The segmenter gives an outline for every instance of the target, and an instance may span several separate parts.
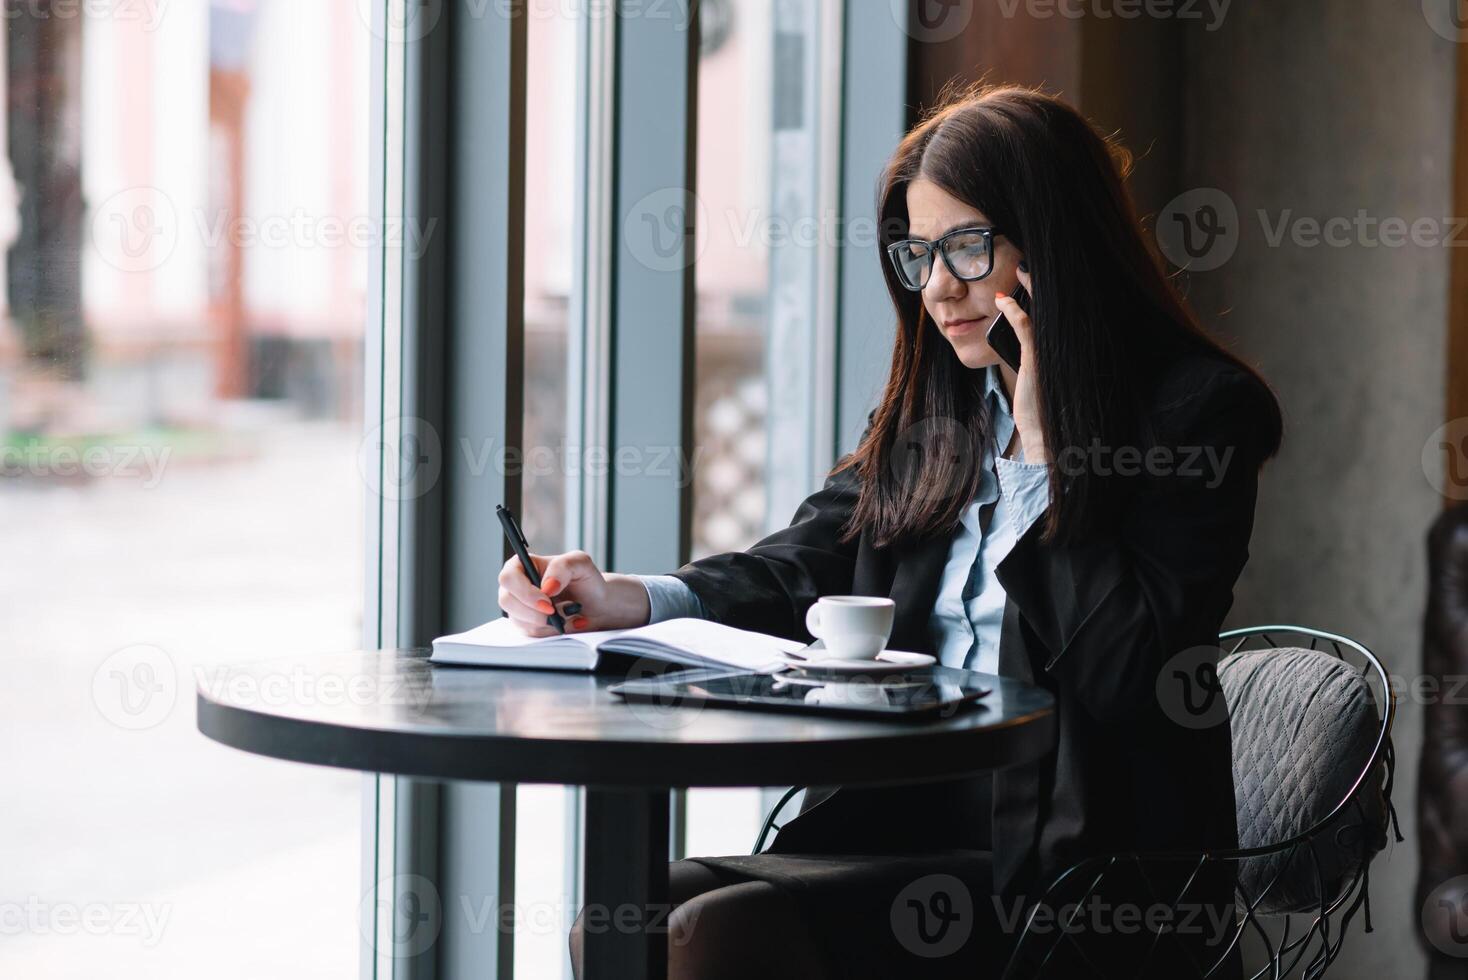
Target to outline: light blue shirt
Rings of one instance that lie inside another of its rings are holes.
[[[961,516],[962,523],[953,540],[929,623],[930,636],[942,664],[997,674],[999,643],[1006,596],[994,570],[1048,506],[1048,468],[1043,463],[1025,463],[1023,459],[995,458],[992,447],[985,447],[982,482],[978,492]],[[991,410],[996,446],[1006,448],[1016,429],[997,366],[988,368],[985,393]],[[980,527],[981,508],[993,504],[986,533]]]
[[[1046,464],[1024,462],[1022,457],[1011,459],[994,455],[992,447],[985,447],[981,488],[962,515],[962,525],[953,540],[928,625],[930,638],[942,664],[997,674],[1000,632],[1006,597],[994,570],[1049,504]],[[648,591],[652,622],[679,617],[708,618],[707,611],[694,591],[674,575],[637,576]],[[985,391],[994,425],[995,446],[1006,447],[1014,433],[1014,422],[997,366],[986,369]],[[993,504],[986,534],[980,527],[981,508]]]

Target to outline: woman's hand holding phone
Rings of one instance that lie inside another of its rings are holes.
[[[1013,329],[1021,350],[1020,364],[1011,401],[1011,408],[1026,463],[1048,463],[1049,459],[1040,422],[1038,391],[1037,355],[1034,347],[1032,322],[1029,316],[1015,299],[1001,292],[996,294],[995,303]],[[1017,273],[1021,285],[1032,294],[1030,274],[1022,271]]]

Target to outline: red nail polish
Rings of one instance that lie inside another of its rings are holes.
[[[547,578],[542,581],[542,591],[549,595],[558,592],[561,584],[554,578]]]

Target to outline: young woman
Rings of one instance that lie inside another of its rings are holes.
[[[570,630],[620,628],[688,614],[804,641],[806,609],[822,594],[869,594],[896,600],[891,648],[934,652],[945,664],[1006,674],[1048,688],[1057,699],[1058,743],[1046,759],[972,780],[879,789],[813,788],[766,855],[682,860],[672,865],[672,977],[991,976],[1002,970],[1025,909],[1063,869],[1094,853],[1237,845],[1228,724],[1189,725],[1158,698],[1158,676],[1214,644],[1248,553],[1259,469],[1282,439],[1279,405],[1259,375],[1204,334],[1149,248],[1124,183],[1129,158],[1061,100],[1016,86],[980,88],[945,104],[904,138],[885,171],[880,192],[881,260],[897,318],[887,385],[860,442],[782,529],[743,552],[711,556],[659,577],[602,574],[583,552],[536,557],[544,590],[534,589],[513,559],[500,574],[500,606],[532,634],[547,635],[546,613],[579,602]],[[894,928],[893,901],[904,888],[937,873],[959,879],[973,906],[972,934],[960,950],[935,958]],[[1168,882],[1117,879],[1080,921],[1121,975],[1138,976],[1137,921],[1170,899]],[[1187,959],[1225,948],[1231,899],[1227,881],[1199,880],[1189,894],[1205,914],[1155,948],[1147,974],[1182,977]],[[1003,313],[1022,348],[1016,372],[986,342],[986,328]]]

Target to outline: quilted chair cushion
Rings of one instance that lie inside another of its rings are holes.
[[[1382,725],[1371,690],[1356,668],[1327,653],[1296,648],[1278,648],[1234,654],[1220,663],[1219,674],[1230,713],[1240,848],[1255,848],[1281,843],[1313,827],[1344,799],[1368,763]],[[1258,911],[1263,914],[1308,912],[1336,899],[1366,862],[1385,846],[1388,811],[1383,789],[1385,765],[1378,763],[1356,796],[1362,806],[1348,806],[1332,823],[1294,851],[1247,859],[1239,865],[1239,884],[1244,896],[1252,900],[1268,889]]]

